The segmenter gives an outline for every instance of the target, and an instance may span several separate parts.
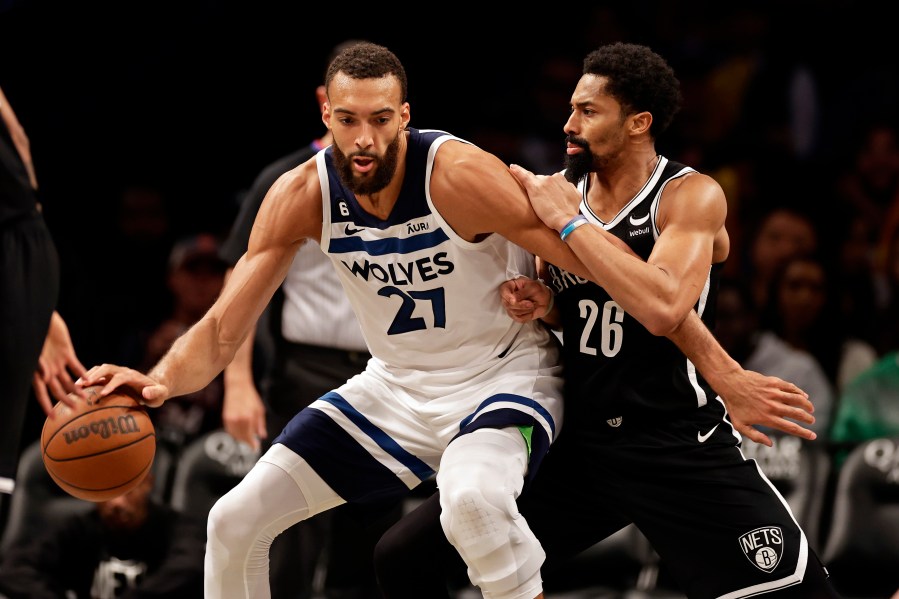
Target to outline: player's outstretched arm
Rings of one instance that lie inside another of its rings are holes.
[[[284,175],[276,182],[263,202],[251,234],[248,251],[236,264],[218,299],[204,316],[174,342],[169,350],[146,375],[111,363],[92,368],[77,383],[83,387],[104,383],[100,395],[107,395],[121,385],[131,386],[150,407],[157,407],[170,397],[189,394],[203,388],[226,367],[248,335],[275,291],[284,279],[300,244],[307,238],[318,238],[321,230],[321,196],[315,165],[313,160]]]
[[[694,364],[725,403],[735,428],[743,435],[758,443],[772,446],[772,440],[755,426],[764,426],[810,440],[816,439],[816,434],[799,423],[814,423],[813,405],[805,392],[795,385],[784,380],[744,369],[726,353],[702,321],[694,312],[674,331],[668,336]],[[520,277],[503,283],[500,289],[501,299],[509,315],[518,322],[525,322],[546,313],[553,292],[537,280]]]
[[[734,425],[740,433],[758,443],[772,445],[771,439],[754,426],[761,425],[809,440],[816,439],[816,434],[799,423],[812,424],[815,420],[813,414],[814,408],[806,393],[795,385],[782,379],[743,369],[720,345],[714,336],[698,317],[685,319],[681,325],[668,336],[694,364],[725,403]]]

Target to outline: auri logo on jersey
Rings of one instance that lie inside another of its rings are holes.
[[[430,229],[428,222],[422,221],[423,222],[414,223],[410,222],[406,223],[407,227],[407,231],[409,234],[424,231],[426,231]]]
[[[608,419],[606,421],[609,426],[615,428],[619,427],[622,423],[623,422],[623,418],[619,416],[614,418]]]
[[[781,529],[776,526],[769,526],[755,529],[740,536],[739,541],[740,547],[751,563],[764,572],[771,572],[776,568],[783,554],[783,545],[784,541]]]

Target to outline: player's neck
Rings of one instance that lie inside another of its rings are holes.
[[[621,160],[612,161],[599,170],[591,173],[587,197],[588,202],[594,212],[605,220],[612,218],[639,193],[651,176],[659,161],[658,155],[654,154],[650,157],[641,152],[640,154],[628,156]]]

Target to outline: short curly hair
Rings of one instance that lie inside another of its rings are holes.
[[[401,93],[401,102],[406,101],[408,89],[407,76],[404,68],[397,56],[386,47],[370,42],[359,42],[344,49],[332,60],[326,72],[325,83],[326,89],[338,72],[342,72],[353,79],[375,79],[390,75],[394,75],[400,83]]]
[[[648,47],[636,44],[618,42],[603,46],[587,55],[583,63],[583,74],[601,76],[607,79],[607,92],[621,104],[626,113],[648,111],[653,117],[650,133],[655,139],[666,130],[681,107],[682,99],[680,84],[673,70],[665,60]]]

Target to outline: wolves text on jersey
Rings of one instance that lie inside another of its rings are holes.
[[[439,252],[432,256],[426,256],[406,263],[394,262],[384,265],[367,260],[350,262],[340,261],[354,276],[367,280],[374,279],[382,283],[389,283],[400,286],[405,285],[414,285],[418,283],[433,280],[442,275],[447,275],[453,272],[455,267],[453,263],[447,259],[447,252]]]

